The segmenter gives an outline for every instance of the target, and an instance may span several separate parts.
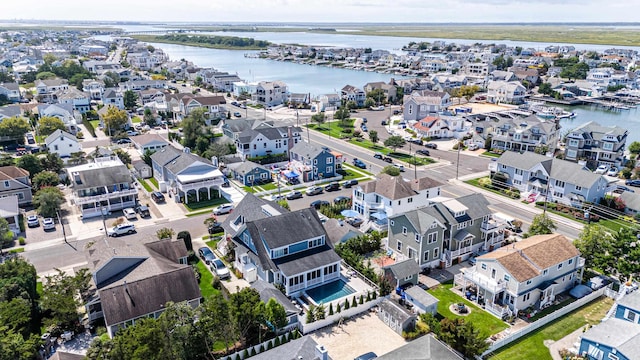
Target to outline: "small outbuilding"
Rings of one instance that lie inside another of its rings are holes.
[[[435,315],[437,312],[438,299],[433,296],[418,286],[413,286],[409,288],[404,290],[405,300],[414,306],[415,311],[422,313],[430,313]]]
[[[379,303],[379,308],[378,317],[388,326],[394,331],[401,336],[403,331],[413,331],[415,327],[417,317],[406,309],[398,304],[388,299],[386,299]]]

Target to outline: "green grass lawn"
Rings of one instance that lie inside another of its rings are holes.
[[[343,176],[343,181],[347,180],[356,179],[362,178],[362,175],[359,174],[352,170],[345,168],[343,163],[343,170],[345,174]]]
[[[268,184],[260,185],[260,187],[266,191],[271,190],[275,190],[277,187],[275,183],[266,183]]]
[[[89,121],[92,125],[95,128],[93,129],[98,129],[98,128],[100,124],[100,120],[92,120],[90,121]]]
[[[354,173],[355,178],[359,178],[363,177],[358,173],[361,173],[369,176],[373,176],[373,174],[363,169],[357,168],[351,164],[343,163],[342,168],[347,171],[350,171]]]
[[[423,165],[427,165],[435,162],[436,161],[430,158],[418,156],[415,156],[415,163],[414,162],[414,156],[413,156],[409,154],[396,152],[392,152],[388,154],[388,155],[393,158],[406,162],[413,165],[414,164],[417,163],[418,166]]]
[[[142,121],[140,117],[137,116],[133,116],[135,117],[132,117],[131,122],[135,124],[140,123],[142,122],[140,121]]]
[[[601,219],[597,222],[593,223],[601,226],[614,232],[618,232],[621,228],[625,228],[634,227],[634,224],[623,220],[615,219]],[[580,219],[576,218],[570,214],[569,214],[547,207],[547,211],[548,211],[556,215],[564,217],[586,225],[587,221]],[[536,205],[536,207],[540,208],[544,208],[544,206]]]
[[[335,138],[341,138],[351,136],[353,132],[355,119],[350,119],[343,122],[339,121],[328,122],[321,124],[308,124],[309,129],[312,129],[323,133]],[[345,129],[350,129],[351,132],[344,132]]]
[[[145,188],[145,190],[149,192],[153,192],[154,190],[149,183],[149,182],[144,179],[139,179],[140,184]]]
[[[523,338],[496,352],[490,359],[498,360],[515,359],[534,359],[539,360],[552,359],[549,350],[544,344],[544,340],[552,340],[556,341],[576,330],[588,324],[594,325],[600,322],[613,303],[612,299],[604,297],[594,301],[545,326]]]
[[[391,150],[385,147],[381,144],[374,143],[369,140],[361,138],[353,138],[349,140],[349,143],[378,152],[385,154],[385,155],[389,153]]]
[[[204,209],[206,210],[197,211],[188,213],[184,216],[189,217],[197,216],[205,214],[209,214],[211,213],[211,209]]]
[[[481,154],[483,156],[498,158],[502,155],[496,154],[495,153],[488,151],[486,151]]]
[[[22,247],[18,247],[20,248],[17,248],[9,250],[9,253],[22,253],[26,250]]]
[[[451,291],[453,284],[444,284],[428,290],[428,292],[439,300],[437,310],[440,315],[447,318],[456,318],[461,317],[470,322],[487,338],[492,335],[506,329],[508,325],[493,315],[483,310],[467,300]],[[456,315],[449,310],[450,305],[462,302],[471,309],[471,313],[467,316],[460,316]]]
[[[193,211],[202,210],[206,208],[212,208],[219,205],[224,204],[229,202],[223,197],[218,197],[220,198],[216,198],[209,200],[202,200],[199,202],[186,203],[182,204],[190,211]]]
[[[466,183],[485,190],[489,191],[508,198],[513,199],[505,194],[505,192],[501,190],[497,190],[490,188],[484,187],[480,185],[479,180],[483,178],[475,178],[477,179],[472,179],[464,181]],[[488,178],[489,177],[484,177],[484,178]]]
[[[201,278],[200,276],[199,286],[201,290],[202,296],[207,299],[210,296],[219,292],[219,290],[212,288],[213,275],[207,267],[206,264],[198,259],[198,261],[196,265],[199,271]]]
[[[149,182],[150,180],[151,184],[153,184],[156,189],[159,189],[158,181],[154,177],[150,177],[152,178],[149,178]]]
[[[256,193],[256,191],[253,187],[249,186],[243,186],[243,188],[246,192],[251,193]]]

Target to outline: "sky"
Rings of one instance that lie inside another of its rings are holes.
[[[319,22],[332,23],[355,22],[390,23],[496,22],[639,22],[640,0],[618,0],[614,1],[598,0],[320,0],[146,0],[110,0],[105,2],[81,0],[51,0],[39,1],[31,6],[25,6],[23,2],[7,0],[0,7],[0,20],[53,20],[193,22],[227,23],[232,22],[254,23],[269,22]]]

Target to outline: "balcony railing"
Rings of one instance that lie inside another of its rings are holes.
[[[472,246],[465,246],[467,247],[458,248],[460,249],[451,251],[451,254],[452,258],[455,257],[467,254],[472,252]]]
[[[479,287],[487,290],[494,294],[495,294],[507,288],[507,284],[505,281],[492,279],[483,274],[476,271],[476,267],[475,266],[465,269],[463,273],[464,278],[471,282],[475,284]]]
[[[89,321],[93,321],[97,319],[104,318],[103,311],[97,311],[95,312],[90,312],[88,315],[88,317]]]
[[[74,196],[73,200],[76,205],[81,205],[91,203],[95,203],[108,200],[113,198],[117,198],[126,196],[137,195],[137,189],[125,189],[122,190],[104,194],[91,196],[86,196],[82,197]]]
[[[193,183],[181,184],[183,183],[178,183],[178,187],[180,190],[185,192],[191,190],[197,190],[203,188],[208,188],[214,186],[220,186],[224,183],[224,179],[220,178],[216,178],[211,180],[201,181]]]
[[[506,222],[498,219],[491,219],[487,221],[482,223],[480,228],[483,233],[487,233],[496,232],[502,230],[506,227]]]
[[[491,246],[494,245],[499,244],[503,242],[505,238],[504,237],[504,233],[499,233],[497,234],[493,234],[492,236],[488,236],[485,240],[485,245]]]

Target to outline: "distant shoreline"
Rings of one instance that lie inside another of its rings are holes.
[[[248,46],[228,46],[220,44],[211,44],[195,42],[186,42],[170,40],[160,37],[162,36],[146,35],[131,35],[130,37],[138,40],[143,42],[162,43],[180,45],[207,48],[223,50],[266,50],[266,47]]]

